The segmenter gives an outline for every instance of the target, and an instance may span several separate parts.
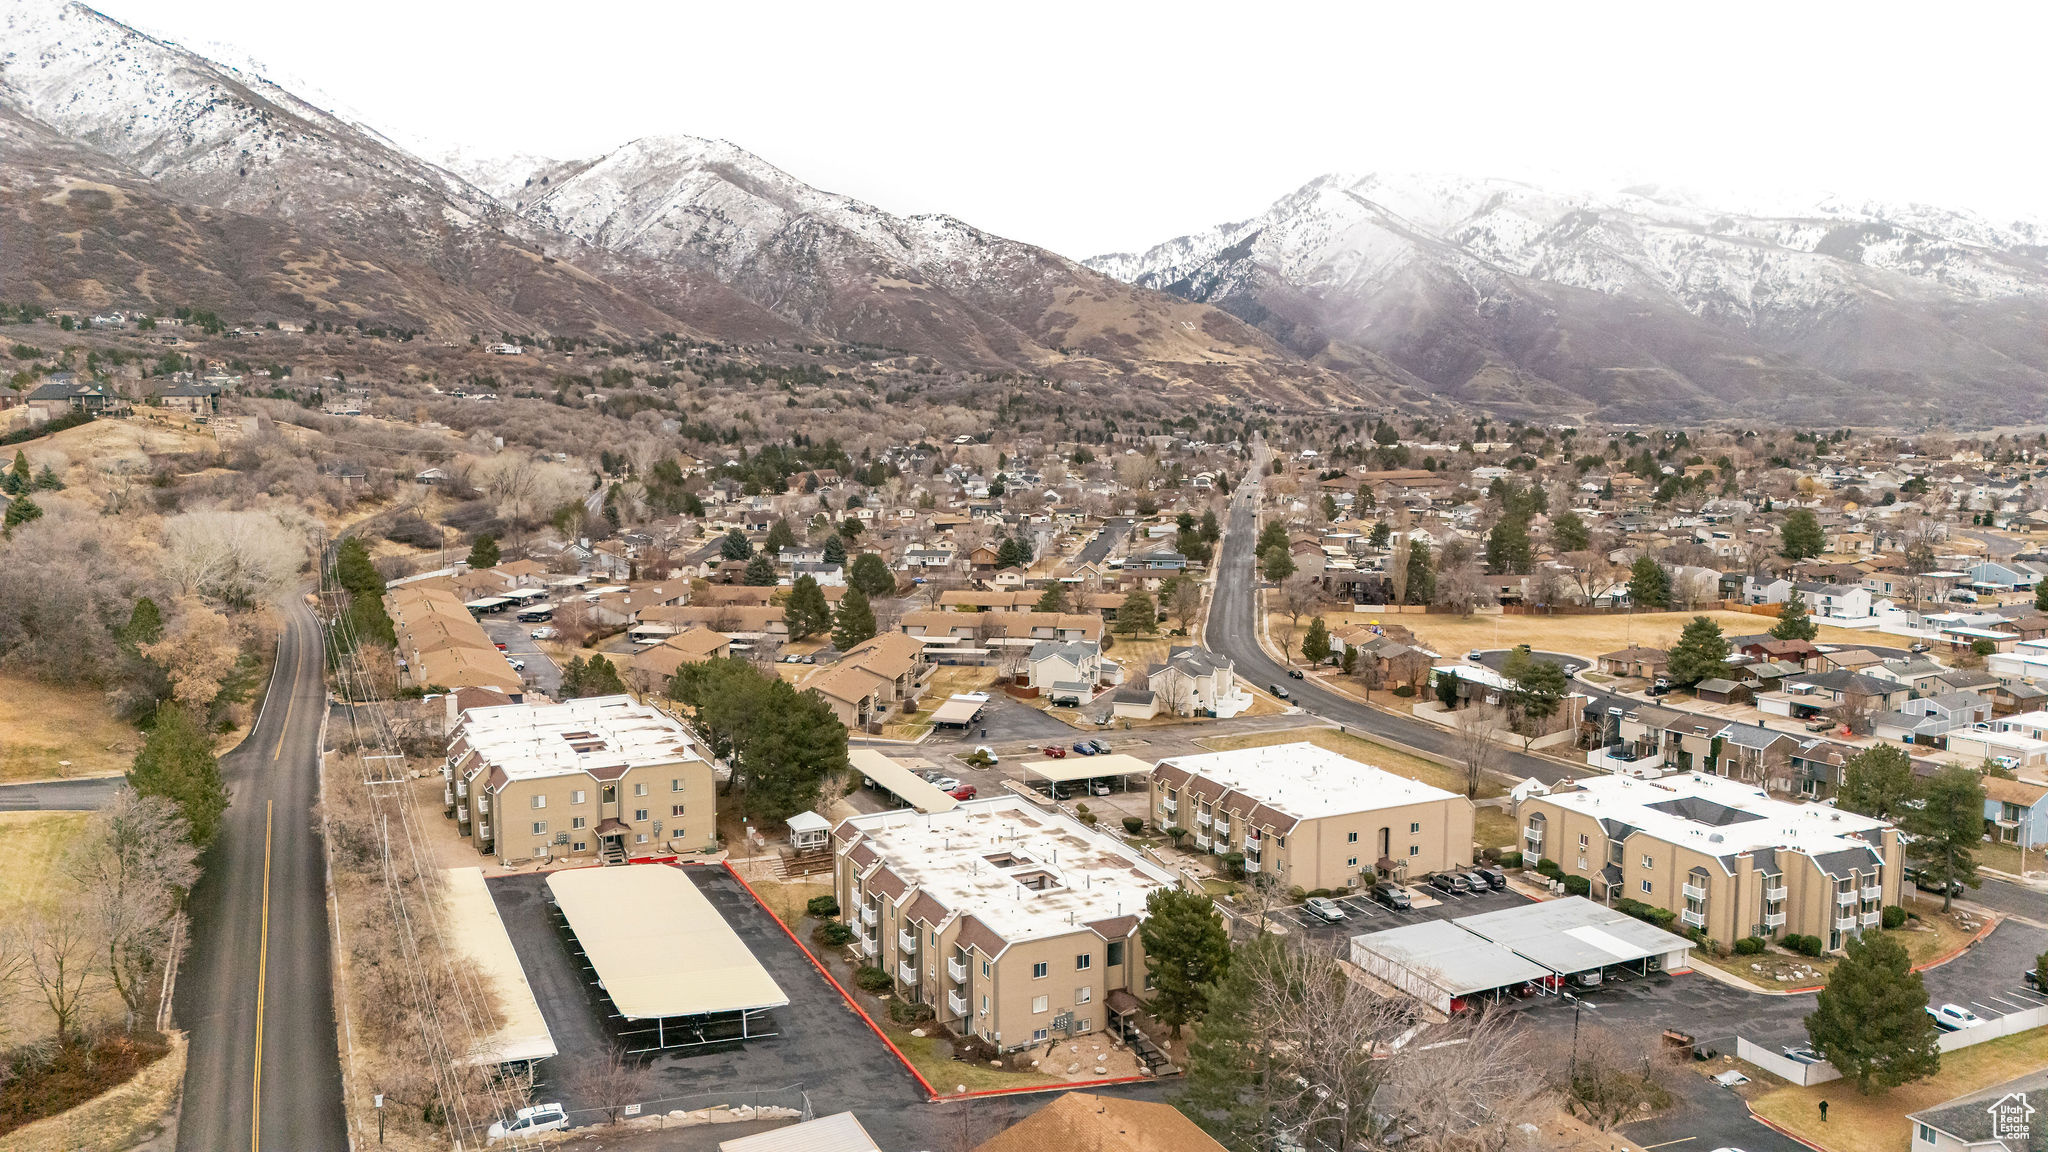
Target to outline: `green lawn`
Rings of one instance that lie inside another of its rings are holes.
[[[951,1095],[963,1084],[969,1092],[1026,1088],[1060,1083],[1058,1079],[1033,1072],[1012,1072],[953,1058],[951,1038],[943,1035],[912,1036],[909,1031],[882,1018],[877,1021],[904,1056],[915,1066],[938,1095]],[[937,1024],[926,1026],[944,1032]]]

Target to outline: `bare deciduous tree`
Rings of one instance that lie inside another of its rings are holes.
[[[50,1012],[56,1036],[61,1042],[78,1032],[85,993],[97,971],[97,962],[104,944],[91,921],[65,908],[33,915],[24,926],[25,975],[43,999]]]
[[[215,511],[190,512],[168,518],[163,525],[166,574],[185,592],[196,594],[239,610],[267,603],[293,586],[308,556],[304,530],[287,524],[270,511]]]
[[[1500,734],[1507,730],[1502,710],[1496,705],[1477,703],[1459,712],[1455,744],[1458,760],[1465,772],[1468,798],[1476,798],[1481,783],[1487,775],[1496,769],[1503,758],[1504,748],[1499,741]]]
[[[1175,582],[1166,606],[1169,614],[1183,632],[1192,635],[1193,624],[1200,619],[1205,603],[1203,586],[1191,577],[1185,575]]]
[[[616,1045],[610,1045],[602,1052],[586,1056],[574,1065],[568,1077],[568,1086],[577,1096],[604,1113],[608,1124],[616,1124],[627,1105],[643,1102],[649,1096],[652,1075],[645,1065]]]
[[[63,872],[78,885],[81,912],[104,943],[103,970],[124,1004],[127,1029],[133,1031],[164,965],[169,962],[181,911],[181,893],[198,879],[197,852],[187,838],[187,828],[172,802],[160,797],[143,797],[123,787],[91,819],[83,836],[72,846],[63,863]]]

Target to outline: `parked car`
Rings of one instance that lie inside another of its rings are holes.
[[[1289,669],[1288,674],[1289,678],[1296,679],[1304,679],[1304,674],[1303,670],[1297,669]]]
[[[1913,653],[1926,653],[1931,651],[1931,645],[1925,642],[1917,642],[1909,646],[1909,651]]]
[[[500,1120],[491,1124],[487,1132],[488,1139],[493,1142],[508,1138],[521,1138],[541,1132],[567,1128],[566,1114],[562,1103],[548,1103],[519,1108],[511,1121]]]
[[[1065,758],[1068,754],[1066,747],[1055,745],[1050,745],[1043,748],[1042,752],[1047,758],[1054,759]]]
[[[1810,1047],[1799,1045],[1787,1045],[1780,1048],[1783,1055],[1797,1063],[1806,1064],[1820,1063],[1821,1059]]]
[[[1348,916],[1342,907],[1330,899],[1321,897],[1311,897],[1304,903],[1305,910],[1327,922],[1334,923],[1345,920]]]
[[[1918,890],[1933,893],[1943,892],[1943,885],[1937,881],[1927,877],[1918,869],[1909,866],[1902,873],[1903,878],[1912,882]],[[1967,888],[1960,880],[1950,880],[1947,886],[1948,894],[1956,896],[1963,895]]]
[[[539,640],[544,639],[551,639],[560,635],[557,629],[551,626],[544,626],[532,630],[529,635],[531,639]]]
[[[1471,650],[1466,654],[1465,659],[1471,662],[1477,663],[1481,661],[1482,655],[1481,650]]]
[[[962,787],[962,782],[956,778],[943,776],[931,782],[935,788],[945,792],[951,792]]]
[[[1111,787],[1108,781],[1100,778],[1089,781],[1089,790],[1092,795],[1099,796],[1107,796],[1111,794]]]
[[[516,672],[522,672],[526,670],[526,664],[523,659],[515,658],[508,659],[508,664]]]
[[[1278,699],[1285,700],[1290,698],[1290,694],[1286,688],[1276,683],[1268,686],[1270,693]]]
[[[2040,991],[2041,985],[2039,970],[2030,968],[2023,971],[2023,981],[2029,987]]]
[[[1464,875],[1453,872],[1439,872],[1430,877],[1431,885],[1442,890],[1455,893],[1469,893],[1471,889],[1470,881]]]
[[[957,801],[973,800],[977,794],[977,786],[967,784],[951,790],[948,794]]]
[[[1807,723],[1804,727],[1808,732],[1825,732],[1835,727],[1837,722],[1828,718],[1819,718]]]
[[[1460,873],[1467,881],[1474,893],[1486,893],[1492,889],[1492,885],[1486,876],[1479,869],[1472,869]]]
[[[1474,872],[1483,877],[1491,888],[1496,891],[1505,891],[1507,887],[1507,878],[1504,871],[1496,867],[1488,866],[1482,866],[1474,869]]]
[[[1110,745],[1105,741],[1098,739],[1092,739],[1089,742],[1095,754],[1102,755],[1110,754],[1112,750]]]
[[[1073,751],[1085,756],[1091,756],[1096,755],[1092,742],[1088,741],[1078,741],[1071,746]]]
[[[1372,898],[1379,903],[1391,909],[1407,910],[1413,907],[1411,895],[1400,886],[1387,882],[1375,883],[1370,891]]]
[[[808,665],[815,665],[818,657],[814,654],[805,654],[802,658],[802,663]]]
[[[507,650],[507,644],[504,642],[494,642],[494,646],[498,651],[503,652]]]
[[[1582,666],[1577,664],[1565,664],[1562,670],[1568,676],[1575,676],[1582,670]]]
[[[1936,1007],[1929,1007],[1925,1010],[1933,1017],[1936,1025],[1946,1031],[1956,1031],[1981,1025],[1985,1022],[1971,1011],[1957,1004],[1946,1003]]]
[[[1978,602],[1978,597],[1972,592],[1961,590],[1957,590],[1951,593],[1950,599],[1955,602],[1968,603],[1974,604]]]

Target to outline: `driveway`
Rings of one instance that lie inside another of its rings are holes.
[[[819,1115],[857,1108],[864,1125],[883,1147],[930,1147],[925,1093],[894,1056],[747,891],[721,867],[696,865],[683,868],[790,998],[790,1005],[772,1014],[777,1036],[693,1050],[677,1050],[651,1058],[655,1096],[663,1108],[705,1106],[721,1098],[740,1104],[750,1091],[801,1088]],[[543,873],[493,879],[491,890],[562,1056],[543,1065],[542,1098],[562,1101],[571,1111],[588,1106],[565,1087],[565,1075],[579,1055],[602,1050],[607,1038],[596,1002],[554,928]]]
[[[508,616],[499,615],[482,618],[483,628],[493,641],[503,643],[508,657],[525,661],[523,676],[551,698],[559,699],[561,676],[560,669],[539,647],[529,633],[540,625],[520,622]]]
[[[119,788],[125,785],[125,776],[109,776],[0,786],[0,811],[87,811],[100,809]]]
[[[1291,931],[1324,941],[1344,942],[1354,937],[1430,920],[1447,920],[1528,905],[1528,899],[1512,891],[1463,894],[1445,892],[1426,885],[1412,885],[1409,890],[1419,903],[1425,900],[1436,901],[1429,906],[1404,910],[1388,909],[1364,893],[1332,898],[1344,912],[1346,919],[1333,923],[1309,912],[1304,904],[1269,911],[1268,917]]]

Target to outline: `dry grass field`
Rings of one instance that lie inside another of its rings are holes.
[[[82,833],[91,815],[80,812],[0,812],[0,859],[7,862],[0,870],[0,924],[19,924],[33,914],[55,910],[63,889],[58,870],[65,849]],[[0,1035],[9,1043],[22,1042],[45,1034],[50,1027],[49,1012],[33,988],[24,983],[0,990]],[[93,978],[88,995],[88,1018],[118,1013],[118,999],[104,981]]]
[[[0,674],[0,783],[63,777],[98,776],[126,772],[143,741],[140,733],[111,714],[103,697],[93,689],[56,687],[23,677]]]
[[[1906,1115],[1963,1095],[1989,1088],[2048,1065],[2048,1032],[2036,1030],[1943,1054],[1938,1075],[1870,1096],[1859,1095],[1853,1086],[1837,1081],[1811,1087],[1783,1086],[1751,1098],[1751,1108],[1811,1146],[1838,1152],[1904,1152],[1911,1144],[1911,1125]],[[1817,1103],[1825,1097],[1831,1106],[1826,1123],[1820,1121]]]

